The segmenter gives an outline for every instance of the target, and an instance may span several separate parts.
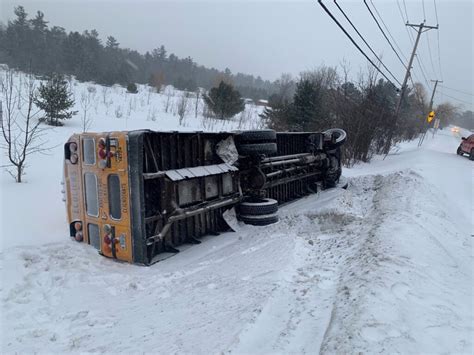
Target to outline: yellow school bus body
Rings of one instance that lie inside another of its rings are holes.
[[[115,251],[115,259],[132,262],[131,222],[129,200],[128,167],[128,154],[126,154],[127,132],[111,132],[106,134],[118,143],[112,150],[113,154],[110,158],[110,167],[106,169],[100,168],[100,161],[104,160],[99,156],[97,148],[94,150],[95,160],[93,164],[85,164],[83,153],[84,141],[93,139],[95,147],[105,134],[101,133],[87,133],[79,135],[72,135],[67,144],[76,143],[78,159],[74,165],[69,158],[65,160],[64,169],[64,181],[65,185],[67,214],[71,229],[75,228],[73,223],[80,220],[82,224],[82,238],[85,243],[91,244],[91,226],[97,226],[99,233],[98,248],[101,254],[108,257],[114,257],[113,248]],[[92,214],[86,212],[87,207],[83,201],[85,181],[87,174],[95,176],[97,180],[98,211]],[[108,180],[110,176],[118,176],[120,183],[120,203],[121,215],[120,219],[116,219],[111,216],[108,194]],[[114,225],[116,238],[114,241],[115,247],[104,243],[103,230],[106,225]]]

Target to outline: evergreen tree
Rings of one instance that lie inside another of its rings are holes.
[[[23,6],[17,6],[14,10],[16,17],[13,21],[8,24],[6,40],[6,50],[10,57],[15,60],[17,67],[23,70],[28,69],[32,54],[31,51],[31,47],[32,43],[30,35],[30,27],[27,18],[27,14]]]
[[[314,103],[315,99],[314,97],[315,89],[312,82],[308,79],[304,79],[297,83],[297,86],[294,98],[295,116],[290,119],[290,125],[293,129],[298,130],[305,130],[313,119],[314,113]]]
[[[134,94],[138,93],[138,89],[136,84],[134,83],[129,83],[127,86],[127,91],[128,93],[132,93]]]
[[[40,11],[37,11],[36,17],[34,19],[30,20],[31,24],[32,24],[33,30],[43,33],[46,31],[48,22],[44,20],[44,13]]]
[[[269,97],[268,107],[267,105],[264,110],[260,116],[267,124],[271,128],[277,130],[284,131],[290,129],[289,124],[289,119],[293,114],[293,106],[291,102],[285,98],[278,94],[274,94]]]
[[[43,118],[48,124],[56,126],[64,125],[59,120],[69,119],[78,112],[76,111],[68,111],[74,105],[74,101],[71,96],[72,96],[68,89],[67,83],[62,75],[58,74],[53,74],[46,84],[41,83],[39,90],[39,96],[35,100],[36,105],[45,112],[45,117]]]
[[[45,68],[47,65],[47,55],[46,57],[47,49],[46,37],[47,29],[47,23],[44,19],[44,14],[40,11],[38,11],[36,17],[30,21],[32,27],[31,31],[32,47],[32,53],[34,60],[31,65],[33,70],[41,73],[45,73]]]
[[[218,118],[223,119],[229,118],[240,112],[244,110],[245,107],[244,102],[241,98],[239,92],[233,88],[232,84],[228,84],[223,81],[221,81],[218,87],[215,87],[210,90],[208,94],[203,97],[205,102],[207,106]]]

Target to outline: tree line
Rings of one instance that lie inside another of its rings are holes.
[[[149,84],[158,88],[164,85],[172,85],[180,90],[195,91],[197,87],[208,89],[218,85],[223,79],[230,80],[241,95],[255,100],[266,98],[276,90],[273,82],[242,73],[233,74],[227,67],[224,71],[199,65],[191,57],[181,58],[168,52],[164,45],[142,54],[135,50],[121,47],[117,39],[109,35],[104,44],[96,30],[86,30],[81,33],[75,31],[67,32],[64,28],[57,26],[50,26],[43,12],[38,10],[34,18],[29,18],[24,6],[17,6],[14,10],[15,17],[5,25],[0,24],[0,62],[22,71],[42,75],[57,73],[76,76],[79,81],[91,81],[104,85],[120,84],[125,86],[131,83]]]
[[[339,73],[336,68],[323,66],[315,70],[302,73],[298,81],[294,81],[288,76],[283,76],[277,83],[277,92],[270,97],[269,104],[261,116],[271,128],[278,130],[299,131],[323,131],[330,127],[341,127],[348,133],[347,143],[343,146],[345,164],[351,165],[359,161],[367,162],[376,154],[384,154],[386,146],[392,146],[398,142],[413,139],[433,125],[426,122],[429,105],[429,98],[423,86],[417,83],[407,91],[402,102],[400,114],[396,123],[394,119],[397,102],[400,94],[392,84],[378,77],[375,72],[370,70],[356,82],[349,80],[348,68],[342,65],[343,73]],[[441,126],[446,126],[457,110],[447,102],[435,108],[441,120]],[[394,132],[391,140],[389,132]]]

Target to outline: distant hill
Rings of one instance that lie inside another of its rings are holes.
[[[178,89],[192,91],[200,87],[207,89],[211,88],[221,80],[231,81],[244,97],[248,97],[255,100],[267,98],[276,91],[274,83],[255,76],[239,73],[233,75],[228,67],[224,72],[196,64],[191,57],[181,58],[172,53],[168,53],[164,45],[144,54],[128,48],[122,48],[117,40],[112,36],[108,36],[104,44],[99,38],[99,33],[94,29],[81,32],[68,32],[63,28],[49,24],[42,11],[38,11],[32,19],[21,5],[14,9],[15,18],[4,25],[0,24],[0,62],[20,70],[42,75],[57,72],[74,76],[81,81],[92,81],[105,85],[136,83],[158,85],[172,85]]]

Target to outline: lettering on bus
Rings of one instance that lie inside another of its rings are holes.
[[[104,200],[108,199],[107,198],[107,190],[104,186],[104,184],[99,179],[98,184],[98,199],[99,207],[102,211],[104,208]]]
[[[116,162],[118,163],[122,161],[123,159],[123,154],[122,147],[117,144],[117,146],[115,150],[115,154],[114,154]]]
[[[121,198],[122,212],[124,213],[128,213],[127,192],[127,185],[125,184],[121,184]]]
[[[76,215],[80,213],[80,204],[81,200],[79,194],[80,193],[79,186],[79,180],[78,173],[75,171],[71,171],[69,175],[70,188],[71,194],[71,207],[72,213]]]

